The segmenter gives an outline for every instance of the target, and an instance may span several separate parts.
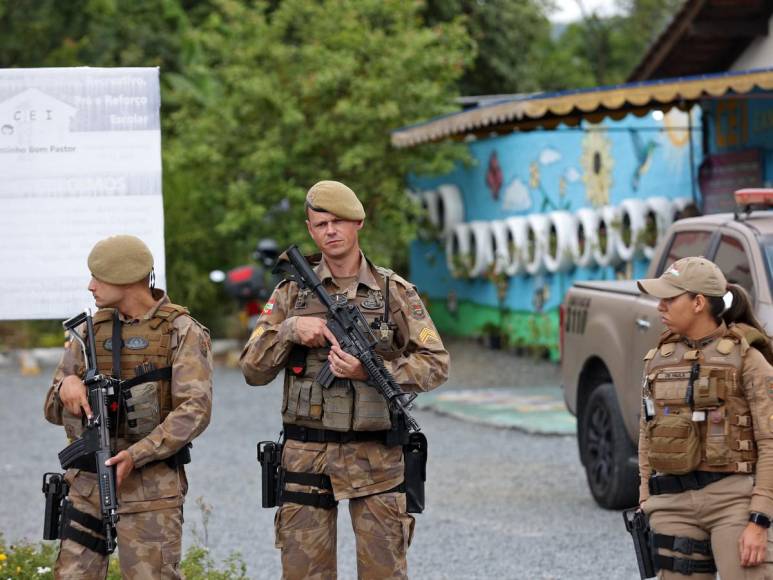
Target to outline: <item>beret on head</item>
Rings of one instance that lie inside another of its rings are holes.
[[[152,254],[146,244],[137,237],[129,235],[115,235],[99,241],[93,248],[88,257],[88,266],[92,275],[98,280],[111,284],[121,285],[134,283],[143,279],[151,272],[154,263]]]
[[[354,192],[347,186],[340,182],[327,180],[318,182],[309,189],[306,198],[307,207],[315,211],[328,212],[344,220],[359,221],[365,218],[364,208]]]

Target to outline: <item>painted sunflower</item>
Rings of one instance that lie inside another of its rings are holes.
[[[605,132],[601,130],[599,125],[591,125],[582,142],[581,164],[584,170],[583,178],[586,188],[587,199],[593,207],[599,207],[609,203],[609,195],[612,184],[612,170],[614,166],[614,161],[611,150],[611,143]]]

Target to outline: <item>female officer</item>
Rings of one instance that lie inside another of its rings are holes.
[[[653,535],[655,563],[661,578],[714,578],[716,570],[724,580],[773,578],[773,552],[768,551],[768,531],[773,513],[773,368],[769,363],[773,358],[768,338],[753,313],[748,296],[741,287],[728,283],[719,268],[706,258],[691,257],[678,260],[658,278],[638,281],[639,289],[660,299],[658,309],[666,329],[656,347],[647,352],[643,382],[643,405],[639,442],[640,504],[648,516]]]

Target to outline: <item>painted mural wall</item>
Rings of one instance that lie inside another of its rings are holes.
[[[410,178],[410,185],[427,210],[427,221],[422,226],[420,236],[411,246],[411,278],[424,293],[438,328],[449,334],[503,338],[509,345],[545,350],[555,360],[558,356],[558,308],[565,293],[575,280],[610,280],[644,276],[652,248],[669,223],[692,202],[691,170],[700,164],[701,139],[698,110],[693,111],[693,149],[689,148],[688,114],[675,110],[665,115],[636,117],[573,128],[518,133],[471,142],[468,146],[475,163],[472,167],[462,166],[443,176]]]

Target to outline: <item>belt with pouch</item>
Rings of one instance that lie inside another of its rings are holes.
[[[680,493],[685,491],[702,489],[710,484],[729,476],[735,474],[735,472],[718,472],[695,471],[682,475],[658,475],[652,476],[649,480],[649,490],[651,495],[657,495],[671,493]]]

